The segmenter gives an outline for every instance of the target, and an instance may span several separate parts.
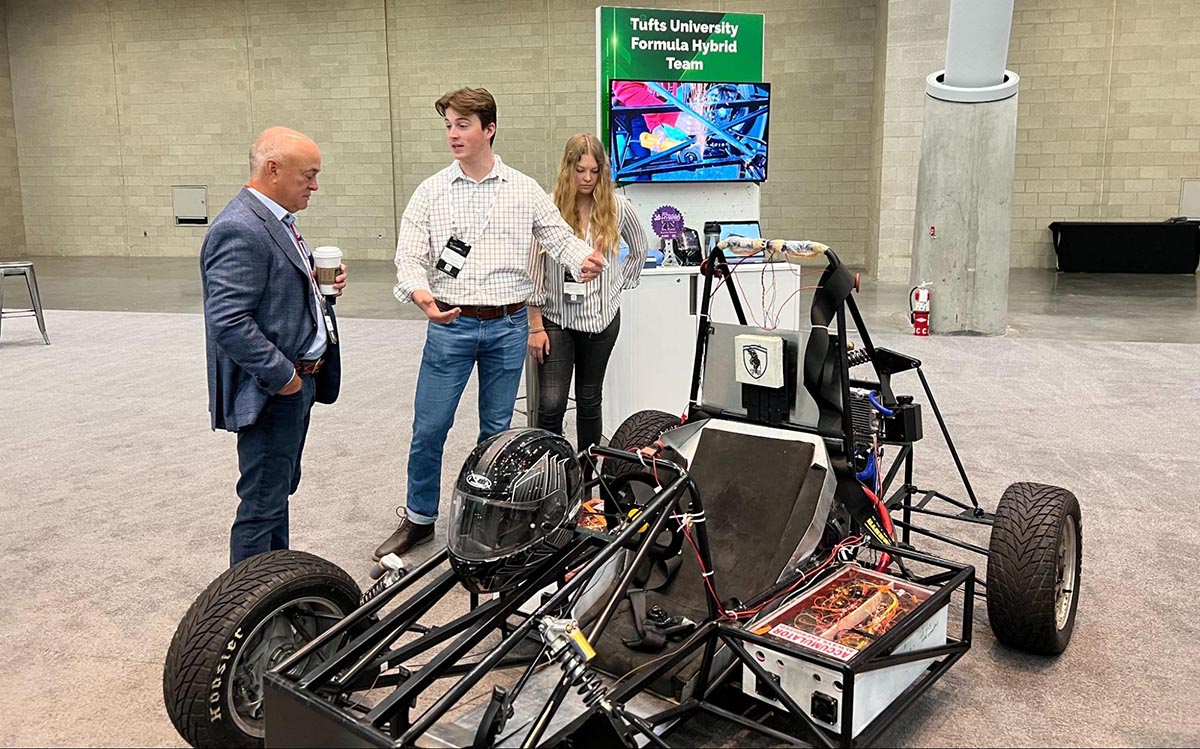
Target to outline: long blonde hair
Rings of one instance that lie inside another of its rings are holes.
[[[616,195],[611,181],[608,157],[599,139],[589,133],[577,133],[569,138],[564,149],[553,193],[553,201],[564,218],[578,237],[583,238],[587,228],[576,206],[576,188],[575,171],[583,155],[590,154],[599,166],[598,180],[593,192],[593,204],[590,223],[592,240],[602,240],[603,251],[607,253],[617,253],[619,245],[619,221]]]

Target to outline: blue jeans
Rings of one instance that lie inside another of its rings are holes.
[[[414,423],[408,463],[407,517],[416,524],[432,523],[438,514],[444,445],[465,386],[474,367],[478,364],[480,441],[502,431],[509,429],[526,353],[528,334],[527,311],[523,308],[514,314],[484,321],[463,315],[450,324],[429,323],[414,401]]]
[[[296,394],[271,396],[254,424],[237,431],[237,446],[240,477],[237,483],[237,493],[240,499],[230,536],[230,562],[231,566],[253,555],[268,551],[288,548],[288,497],[296,491],[301,477],[301,459],[315,396],[315,382],[312,376],[301,376],[302,388]]]

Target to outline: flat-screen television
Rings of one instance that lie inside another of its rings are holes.
[[[761,182],[767,179],[770,87],[767,83],[681,82],[617,80],[610,81],[609,146],[614,181],[621,183],[650,182]]]

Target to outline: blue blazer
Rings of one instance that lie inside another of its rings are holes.
[[[260,200],[244,188],[219,214],[204,237],[200,258],[205,318],[209,406],[213,429],[236,431],[255,422],[268,398],[286,385],[295,374],[294,363],[302,357],[322,320],[306,269],[285,227]],[[329,341],[323,367],[316,377],[316,401],[323,403],[335,402],[340,388],[340,347]]]

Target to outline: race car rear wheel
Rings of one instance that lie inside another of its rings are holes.
[[[637,462],[606,458],[601,463],[602,495],[605,501],[605,514],[610,528],[616,527],[633,508],[642,506],[652,497],[657,484],[652,473]],[[653,444],[666,431],[681,424],[679,416],[656,410],[643,410],[633,414],[624,421],[613,434],[607,446],[615,450],[633,451]]]
[[[1030,653],[1052,655],[1063,652],[1070,640],[1076,617],[1082,558],[1082,524],[1079,503],[1072,493],[1060,487],[1034,483],[1015,483],[1006,489],[997,508],[991,536],[987,569],[987,611],[993,632],[1001,643]]]
[[[360,588],[341,568],[315,555],[284,549],[257,555],[237,564],[215,579],[190,607],[174,634],[166,657],[163,679],[164,705],[180,735],[193,747],[255,747],[263,745],[262,678],[268,671],[359,606]],[[343,636],[295,666],[300,673],[320,663],[342,644]]]
[[[680,425],[680,417],[659,410],[643,410],[630,415],[615,431],[608,445],[611,449],[633,451],[652,444],[667,430]],[[607,477],[614,477],[644,470],[638,463],[607,458],[602,462],[601,473]]]

